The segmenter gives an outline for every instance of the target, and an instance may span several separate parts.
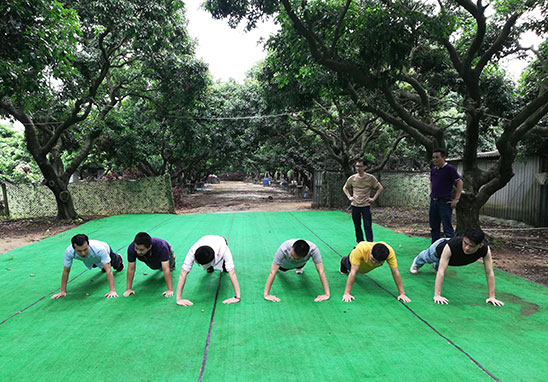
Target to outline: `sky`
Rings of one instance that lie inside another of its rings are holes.
[[[198,41],[196,56],[208,63],[210,72],[215,80],[221,80],[225,81],[231,78],[242,84],[246,74],[256,62],[266,58],[266,53],[258,41],[262,38],[267,39],[270,34],[276,31],[277,27],[272,20],[265,23],[261,23],[253,30],[247,33],[242,24],[236,29],[230,28],[226,19],[218,20],[213,19],[210,13],[201,8],[202,0],[185,0],[186,14],[188,21],[188,31],[191,36]]]

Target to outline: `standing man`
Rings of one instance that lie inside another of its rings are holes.
[[[163,292],[164,297],[169,297],[173,296],[173,289],[171,273],[175,268],[175,257],[170,244],[166,241],[159,238],[153,237],[143,231],[136,235],[134,240],[129,246],[127,251],[128,257],[128,264],[126,290],[123,295],[125,297],[136,293],[132,290],[132,285],[136,267],[136,260],[142,261],[150,268],[154,270],[162,270],[168,291]]]
[[[432,158],[433,166],[430,177],[430,196],[429,219],[432,243],[436,242],[441,236],[440,227],[440,223],[442,224],[445,237],[450,238],[454,237],[454,230],[452,226],[452,210],[456,207],[463,189],[463,182],[455,167],[450,164],[446,163],[447,151],[440,148],[433,151]],[[452,197],[453,189],[454,184],[456,187],[456,192],[454,197]]]
[[[357,174],[350,176],[343,187],[343,191],[351,202],[352,213],[352,217],[355,229],[356,238],[357,244],[365,240],[361,226],[361,221],[363,217],[363,221],[366,239],[369,243],[373,241],[372,221],[370,208],[370,204],[377,199],[383,189],[382,185],[378,181],[374,176],[365,172],[366,166],[364,159],[356,160],[355,166],[357,170]],[[371,190],[378,189],[372,198],[371,196]],[[352,187],[353,195],[351,195],[348,189],[349,185]]]
[[[397,267],[395,252],[390,246],[383,242],[372,243],[370,242],[361,242],[356,246],[348,256],[341,258],[340,267],[340,273],[344,274],[348,274],[347,282],[342,300],[345,302],[349,302],[355,299],[350,293],[358,273],[364,274],[368,273],[374,269],[382,266],[385,261],[388,263],[399,294],[397,298],[399,301],[408,302],[412,301],[406,295],[403,286],[402,279]]]
[[[115,288],[115,284],[112,269],[113,267],[118,272],[122,271],[124,267],[122,257],[118,254],[114,253],[109,245],[105,242],[94,240],[89,240],[87,236],[83,234],[78,234],[71,238],[71,244],[66,250],[64,256],[64,266],[62,276],[60,292],[52,296],[52,299],[57,299],[66,296],[66,288],[72,264],[74,259],[82,261],[86,265],[88,269],[99,267],[103,273],[106,273],[110,291],[103,297],[112,298],[118,297]]]
[[[225,237],[214,235],[206,235],[199,239],[190,249],[184,261],[178,282],[176,294],[176,304],[184,306],[194,305],[190,300],[182,299],[182,294],[187,276],[195,263],[199,264],[201,267],[209,273],[213,273],[215,269],[223,272],[227,272],[234,289],[235,296],[222,301],[225,304],[230,304],[240,302],[241,298],[239,284],[236,275],[232,255],[228,247]]]
[[[264,290],[264,299],[275,302],[281,301],[278,297],[270,294],[270,290],[278,270],[285,272],[293,268],[297,274],[303,274],[303,268],[311,257],[312,258],[321,281],[324,292],[324,294],[317,297],[314,301],[318,302],[328,300],[330,296],[330,292],[321,257],[320,252],[316,245],[312,242],[299,239],[290,239],[281,244],[275,255],[274,259]]]
[[[441,291],[445,273],[448,266],[463,266],[475,262],[480,258],[483,258],[484,269],[487,282],[489,297],[484,301],[499,307],[505,304],[495,298],[495,281],[493,268],[491,251],[485,239],[484,232],[480,229],[467,229],[462,237],[454,237],[450,239],[440,239],[435,242],[427,249],[416,256],[410,269],[411,274],[417,274],[422,266],[427,263],[431,264],[435,271],[437,271],[435,285],[434,302],[440,304],[448,304],[449,302],[445,297],[441,296]]]

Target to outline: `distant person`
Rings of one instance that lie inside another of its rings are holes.
[[[262,181],[263,186],[269,186],[270,184],[270,180],[268,176],[265,176]]]
[[[103,297],[112,298],[118,297],[115,288],[115,284],[112,269],[113,268],[118,272],[122,271],[124,267],[122,258],[119,254],[115,253],[107,243],[96,240],[89,240],[85,234],[78,234],[71,238],[71,244],[66,250],[64,256],[64,266],[62,274],[60,293],[53,295],[51,299],[56,299],[66,296],[66,287],[73,261],[75,259],[83,262],[85,266],[89,269],[97,267],[106,275],[110,291]]]
[[[352,215],[357,243],[364,241],[364,236],[361,225],[361,220],[363,219],[366,241],[373,242],[372,220],[370,208],[371,203],[375,201],[383,190],[383,187],[374,176],[365,172],[366,168],[366,162],[361,159],[356,161],[356,165],[357,173],[349,177],[343,187],[343,191],[351,202]],[[371,198],[371,191],[376,188],[376,193]],[[348,187],[352,187],[353,194],[351,195]]]
[[[184,261],[178,281],[176,295],[176,304],[186,306],[194,305],[189,299],[182,299],[182,295],[187,276],[195,263],[199,264],[205,270],[209,273],[213,273],[215,269],[223,272],[227,272],[234,289],[235,296],[222,301],[225,305],[239,302],[241,300],[240,289],[235,270],[232,255],[228,247],[226,239],[222,236],[208,235],[199,239],[190,249]]]
[[[441,237],[440,224],[443,226],[443,230],[445,238],[451,238],[455,236],[452,224],[452,211],[456,206],[459,201],[463,186],[463,182],[455,167],[446,162],[447,150],[439,148],[434,150],[432,157],[433,166],[431,170],[430,179],[430,196],[429,219],[432,243],[436,241]],[[452,196],[454,184],[456,187],[455,197]]]
[[[355,299],[350,293],[358,273],[363,274],[368,273],[374,269],[382,266],[385,261],[388,263],[399,294],[397,298],[399,301],[408,302],[412,301],[406,295],[403,287],[403,283],[399,272],[397,266],[396,256],[394,251],[390,246],[383,242],[372,243],[362,241],[353,249],[349,255],[342,258],[340,262],[340,272],[344,274],[348,274],[345,290],[342,300],[345,302],[349,302]]]
[[[129,245],[127,250],[128,262],[126,289],[123,295],[125,297],[136,293],[132,290],[133,281],[136,267],[136,260],[143,262],[151,269],[156,270],[162,270],[166,284],[167,290],[162,293],[165,297],[169,297],[173,296],[173,287],[171,273],[175,268],[175,257],[170,244],[166,241],[160,238],[152,237],[148,234],[144,232],[140,232],[135,237],[133,242]]]
[[[312,258],[319,276],[325,294],[317,296],[314,301],[318,302],[330,299],[330,292],[321,257],[320,252],[316,245],[312,242],[299,239],[291,239],[282,243],[275,254],[273,262],[264,290],[264,298],[270,301],[277,302],[282,301],[277,297],[270,294],[270,290],[276,276],[278,270],[285,272],[291,269],[295,269],[296,274],[303,274],[303,268],[311,257]]]
[[[435,271],[437,271],[435,285],[434,302],[441,304],[449,304],[449,300],[441,296],[442,285],[444,280],[445,272],[448,266],[463,266],[477,261],[478,259],[483,258],[484,269],[487,282],[489,298],[485,302],[498,306],[505,305],[495,298],[495,282],[491,252],[486,240],[484,233],[481,229],[468,229],[462,237],[454,237],[450,239],[441,238],[435,242],[427,249],[416,256],[410,269],[411,274],[417,274],[420,268],[425,264],[431,264]]]

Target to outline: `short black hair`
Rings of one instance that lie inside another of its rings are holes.
[[[89,240],[86,234],[78,234],[74,236],[73,236],[71,240],[72,245],[73,249],[75,245],[81,246],[85,243],[87,242],[89,245]]]
[[[195,252],[195,260],[201,265],[207,264],[213,260],[215,255],[214,251],[211,247],[207,246],[202,246],[198,248],[197,248]]]
[[[442,148],[435,148],[433,151],[433,153],[439,152],[442,157],[446,158],[448,154],[446,149]]]
[[[382,261],[386,260],[389,254],[389,250],[387,246],[381,243],[376,243],[372,248],[371,252],[374,258],[378,261]]]
[[[364,164],[365,165],[369,164],[368,163],[368,161],[362,158],[360,158],[356,160],[355,163],[356,164],[360,162]]]
[[[310,247],[308,243],[304,240],[300,239],[296,241],[295,241],[292,247],[294,250],[295,255],[300,258],[304,257],[309,253]]]
[[[465,231],[465,232],[463,236],[467,238],[471,241],[477,245],[481,244],[483,241],[485,237],[484,233],[481,229],[477,228],[470,228]]]
[[[143,232],[140,232],[135,236],[134,241],[135,245],[143,245],[147,248],[151,246],[152,244],[152,240],[151,236],[147,233]]]

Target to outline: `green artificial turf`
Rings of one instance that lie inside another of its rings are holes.
[[[74,229],[0,256],[0,334],[3,346],[0,356],[2,381],[48,381],[60,379],[67,381],[211,381],[344,381],[361,379],[375,381],[422,381],[439,380],[462,381],[548,381],[547,355],[548,331],[548,288],[499,271],[495,271],[497,298],[506,303],[502,308],[485,304],[487,289],[482,264],[449,268],[441,294],[449,299],[450,305],[437,305],[432,302],[435,274],[425,266],[418,275],[411,275],[408,270],[414,256],[429,245],[429,239],[408,237],[374,225],[375,241],[386,241],[394,248],[406,292],[413,302],[404,305],[395,299],[397,291],[387,265],[357,278],[352,291],[355,301],[346,304],[341,300],[347,278],[338,272],[340,258],[354,247],[354,231],[350,216],[341,212],[308,212],[240,213],[188,215],[123,215],[90,222]],[[139,230],[170,241],[177,257],[177,270],[172,274],[174,287],[186,253],[197,239],[206,234],[222,235],[228,238],[242,292],[242,302],[224,306],[223,300],[234,295],[228,274],[208,274],[196,266],[188,276],[183,296],[195,304],[190,307],[177,306],[174,298],[164,298],[165,284],[162,273],[148,269],[144,263],[138,262],[133,288],[137,295],[122,298],[126,280],[125,270],[114,275],[119,299],[103,298],[108,289],[105,275],[95,269],[89,271],[78,261],[73,264],[66,297],[59,300],[49,298],[59,289],[65,249],[75,233],[86,233],[90,238],[107,242],[126,259],[127,247]],[[312,300],[323,292],[314,264],[310,260],[301,276],[291,270],[277,275],[270,293],[282,298],[280,303],[263,300],[264,285],[276,250],[281,243],[291,237],[314,241],[320,249],[331,291],[331,300],[317,303]]]

